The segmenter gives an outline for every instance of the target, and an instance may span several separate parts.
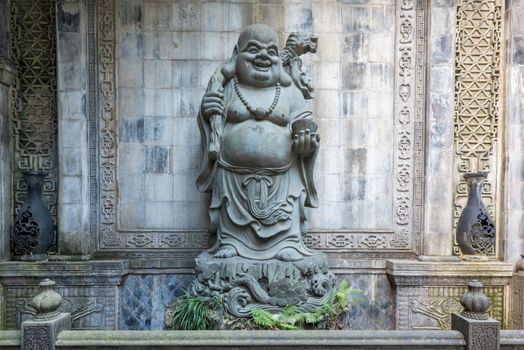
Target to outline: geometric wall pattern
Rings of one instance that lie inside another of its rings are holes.
[[[471,172],[489,172],[488,178],[485,182],[482,195],[485,203],[492,216],[496,218],[496,197],[497,147],[499,119],[500,89],[500,63],[503,39],[502,34],[502,10],[499,0],[459,0],[457,4],[457,12],[455,52],[455,91],[454,144],[455,148],[454,161],[454,198],[453,215],[455,228],[468,196],[466,182],[462,175]],[[460,249],[454,241],[454,254],[460,254]],[[487,254],[495,255],[495,246]]]
[[[57,203],[57,130],[56,75],[56,42],[55,19],[55,0],[34,1],[30,0],[11,1],[11,24],[13,32],[12,43],[13,58],[17,64],[18,74],[15,87],[12,92],[11,114],[13,118],[14,149],[13,156],[14,169],[13,174],[14,209],[16,213],[26,197],[27,187],[22,175],[22,170],[38,169],[50,173],[44,182],[43,191],[43,197],[56,225]]]

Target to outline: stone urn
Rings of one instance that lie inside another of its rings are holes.
[[[54,230],[52,218],[49,211],[42,198],[42,188],[44,180],[48,173],[40,171],[24,171],[23,174],[28,186],[28,191],[27,196],[16,217],[13,226],[13,240],[15,245],[16,251],[23,254],[22,260],[28,260],[32,261],[45,260],[48,258],[47,252],[54,239]]]
[[[464,255],[487,255],[493,252],[496,236],[496,231],[494,223],[487,209],[482,200],[482,185],[487,176],[487,173],[469,173],[464,175],[468,186],[468,198],[467,203],[462,212],[457,224],[456,237],[461,250]]]
[[[61,304],[63,299],[61,295],[59,294],[53,289],[56,284],[55,282],[47,278],[38,284],[41,288],[41,292],[34,297],[31,302],[36,311],[34,319],[39,320],[47,320],[55,318],[59,313],[58,309]]]
[[[461,297],[460,301],[465,310],[461,313],[466,317],[474,319],[483,320],[488,318],[487,311],[491,305],[491,300],[480,290],[483,288],[483,284],[477,280],[473,280],[468,283],[468,291]]]

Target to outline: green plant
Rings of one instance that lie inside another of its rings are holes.
[[[329,295],[326,303],[311,312],[303,312],[298,306],[287,306],[283,309],[282,313],[274,315],[267,311],[262,309],[256,308],[252,309],[252,321],[258,326],[263,329],[287,329],[291,330],[298,329],[343,329],[348,327],[345,318],[352,303],[357,302],[361,302],[365,300],[361,290],[350,288],[349,284],[347,280],[342,280],[339,284],[338,288]]]
[[[166,306],[166,329],[187,330],[203,330],[214,329],[218,320],[222,318],[223,308],[221,299],[218,297],[204,298],[193,296],[186,292],[183,296],[179,297],[173,304]]]
[[[238,319],[226,313],[222,298],[217,295],[210,297],[203,297],[193,296],[186,292],[173,303],[166,306],[166,314],[165,319],[166,329],[187,330],[232,329],[275,329],[287,330],[310,329],[343,329],[349,327],[346,318],[351,304],[365,300],[361,290],[351,288],[347,280],[341,280],[337,288],[330,293],[325,304],[310,312],[304,312],[299,306],[287,306],[278,314],[273,314],[261,308],[252,308],[250,319]]]

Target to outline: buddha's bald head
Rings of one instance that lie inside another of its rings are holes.
[[[240,35],[238,39],[238,46],[240,50],[244,49],[250,40],[256,40],[263,43],[272,43],[278,47],[279,45],[279,40],[278,36],[274,30],[270,27],[264,24],[253,24],[244,29]]]
[[[279,55],[278,36],[269,26],[261,24],[254,24],[246,28],[240,35],[235,50],[235,74],[239,82],[243,84],[255,87],[264,87],[273,86],[279,82],[282,75],[282,69],[281,60]]]

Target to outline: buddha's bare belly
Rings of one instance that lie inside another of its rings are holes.
[[[237,123],[228,123],[225,127],[222,140],[221,153],[221,158],[231,165],[261,169],[268,168],[277,168],[284,167],[292,163],[293,159],[293,155],[291,147],[291,136],[287,126],[280,126],[266,120],[260,121],[251,119]]]

